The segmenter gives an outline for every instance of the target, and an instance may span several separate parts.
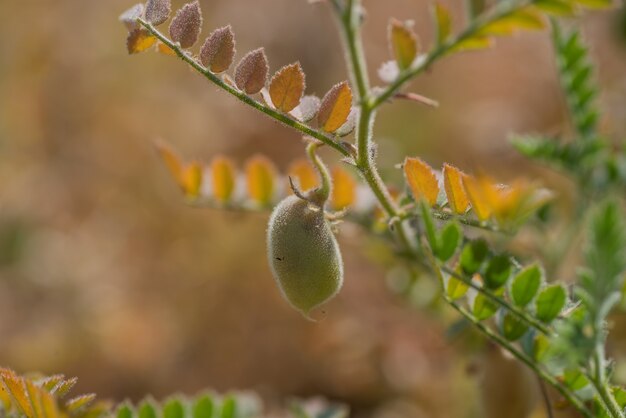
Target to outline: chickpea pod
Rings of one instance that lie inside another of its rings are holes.
[[[291,305],[309,319],[311,311],[334,297],[341,288],[343,281],[343,264],[339,247],[324,210],[324,206],[329,197],[331,188],[330,177],[326,168],[315,154],[318,144],[314,143],[307,146],[307,151],[322,180],[322,186],[303,194],[292,184],[294,194],[282,200],[275,208],[270,218],[267,233],[268,260],[275,279],[283,295]]]

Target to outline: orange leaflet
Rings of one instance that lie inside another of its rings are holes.
[[[469,200],[465,191],[465,187],[463,185],[463,178],[467,176],[467,175],[455,167],[444,163],[443,170],[444,187],[450,208],[457,214],[464,214],[467,210],[469,206]]]
[[[404,174],[413,195],[416,200],[425,199],[430,206],[435,206],[439,192],[439,186],[437,178],[433,169],[427,164],[419,158],[412,158],[406,157],[404,164]]]

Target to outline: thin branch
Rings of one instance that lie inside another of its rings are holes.
[[[487,25],[512,13],[519,9],[531,4],[533,0],[524,0],[520,1],[510,0],[500,2],[488,12],[478,17],[470,23],[468,27],[459,34],[446,42],[439,45],[421,59],[416,62],[413,66],[400,74],[397,79],[387,86],[384,89],[372,102],[372,108],[376,108],[386,102],[399,92],[402,87],[418,75],[425,71],[428,67],[454,49],[462,42],[470,38],[477,33]]]
[[[138,22],[160,41],[174,51],[178,57],[210,81],[219,87],[232,95],[244,103],[254,108],[280,122],[287,126],[297,130],[304,134],[312,137],[335,149],[346,157],[352,156],[342,145],[333,138],[324,133],[313,128],[259,102],[225,82],[220,77],[206,69],[176,43],[173,42],[159,31],[151,24],[140,18],[139,17]]]
[[[542,379],[540,375],[536,374],[537,381],[539,386],[542,397],[545,407],[547,415],[548,418],[554,418],[554,414],[551,401],[544,381]]]

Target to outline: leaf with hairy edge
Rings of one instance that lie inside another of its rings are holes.
[[[480,239],[480,240],[471,241],[465,245],[461,253],[459,261],[461,269],[466,275],[472,275],[478,272],[481,268],[488,255],[489,251],[488,245],[484,240]]]
[[[522,308],[528,305],[535,297],[541,285],[543,275],[539,265],[532,265],[527,267],[517,274],[512,283],[510,293],[513,301],[515,305]]]
[[[462,231],[457,222],[450,222],[442,229],[438,237],[437,242],[436,256],[440,260],[444,262],[448,261],[455,253],[462,239]]]
[[[510,276],[512,268],[512,264],[509,256],[503,254],[492,257],[488,264],[484,276],[485,282],[485,286],[491,289],[499,289],[507,282]]]
[[[493,39],[487,36],[481,35],[475,35],[459,42],[452,48],[451,48],[449,53],[478,50],[491,48],[494,44]]]
[[[483,178],[477,179],[471,176],[463,177],[463,184],[473,210],[479,220],[483,221],[488,219],[492,213],[492,209],[487,198],[484,195],[485,184],[488,180]]]
[[[123,405],[119,406],[114,416],[117,418],[133,418],[133,411],[129,405],[127,404],[121,404]]]
[[[427,201],[430,206],[435,206],[439,192],[439,184],[434,171],[427,163],[418,158],[411,158],[407,157],[403,165],[405,177],[408,184],[415,199],[419,200],[423,198]]]
[[[321,101],[317,96],[309,95],[302,98],[299,105],[290,112],[290,115],[296,119],[302,122],[308,122],[314,118],[320,109]]]
[[[143,52],[152,47],[156,42],[157,38],[151,35],[147,30],[143,29],[135,29],[128,35],[127,42],[127,49],[129,54],[134,54]]]
[[[334,210],[342,210],[354,204],[356,197],[356,192],[357,184],[353,176],[344,168],[340,166],[335,166],[333,169],[331,174],[333,182],[333,187],[331,199],[331,205]]]
[[[268,206],[273,200],[275,192],[277,172],[275,166],[270,160],[263,156],[257,155],[248,160],[245,169],[246,174],[248,195],[252,201],[261,206]]]
[[[140,404],[138,411],[138,418],[157,418],[157,407],[155,406],[155,402],[151,399],[146,399]]]
[[[13,371],[2,369],[0,372],[0,380],[1,380],[11,396],[15,404],[23,414],[29,417],[33,414],[32,406],[29,400],[24,381],[24,379],[18,376]]]
[[[528,325],[523,321],[516,316],[507,311],[504,315],[502,320],[501,329],[503,336],[509,341],[516,341],[524,336],[529,329]]]
[[[302,192],[312,189],[318,185],[318,177],[309,160],[302,158],[304,159],[299,159],[291,163],[288,169],[288,173],[294,182]]]
[[[159,25],[163,23],[168,19],[171,12],[171,0],[147,0],[145,8],[145,17],[146,21],[154,25]]]
[[[567,0],[535,0],[534,5],[536,8],[546,13],[557,16],[572,16],[576,14],[577,10],[575,6],[571,1]]]
[[[481,293],[478,293],[475,298],[473,305],[472,312],[476,319],[481,320],[479,321],[485,320],[491,317],[496,313],[498,309],[498,305],[496,304]]]
[[[255,94],[260,92],[265,86],[267,79],[269,68],[268,62],[263,48],[259,48],[250,52],[243,57],[237,66],[235,72],[235,83],[238,88],[248,94]]]
[[[441,3],[436,3],[434,9],[437,26],[437,43],[442,44],[449,38],[452,29],[452,25],[451,16],[447,8],[440,4]]]
[[[200,52],[200,57],[201,63],[213,73],[220,73],[226,71],[232,64],[235,54],[235,39],[230,25],[215,30],[208,36],[203,45]]]
[[[536,300],[536,317],[542,321],[548,323],[555,319],[557,317],[564,307],[567,299],[567,295],[565,289],[560,285],[554,285],[546,288],[539,294]]]
[[[488,36],[501,36],[510,35],[516,31],[521,30],[537,30],[545,28],[545,21],[543,16],[536,8],[527,7],[513,12],[484,26],[478,33],[479,35]]]
[[[287,113],[291,111],[300,104],[305,88],[305,75],[302,70],[300,63],[299,62],[285,66],[275,74],[270,83],[269,92],[273,105],[279,110]]]
[[[138,18],[141,18],[144,12],[144,5],[140,3],[128,9],[119,16],[119,21],[123,23],[129,32],[131,32],[136,29],[140,27],[139,23],[137,21]]]
[[[228,158],[222,156],[218,156],[213,159],[210,169],[211,169],[212,187],[213,195],[216,200],[221,203],[225,203],[231,200],[235,187],[235,167],[232,161]]]
[[[321,128],[327,132],[333,133],[344,125],[350,114],[352,107],[352,92],[347,82],[344,81],[333,86],[327,94],[323,97],[318,114],[318,122]]]
[[[181,401],[177,399],[172,399],[167,401],[163,407],[163,418],[185,418],[185,410],[183,405]]]
[[[89,404],[93,402],[96,397],[96,394],[84,394],[86,395],[81,395],[73,398],[66,402],[66,407],[70,412],[77,411],[88,406]]]
[[[392,55],[394,56],[400,70],[403,70],[409,68],[417,56],[418,50],[418,39],[416,34],[414,33],[409,24],[401,22],[395,19],[391,19],[389,26],[389,43]]]
[[[179,43],[182,48],[190,48],[197,42],[203,22],[199,1],[197,0],[193,2],[185,4],[177,13],[170,25],[170,35],[173,41]]]
[[[469,206],[469,200],[465,191],[465,187],[463,185],[463,178],[467,176],[467,175],[458,169],[448,164],[444,164],[442,173],[444,181],[444,187],[450,208],[457,214],[464,214],[467,210]]]
[[[221,413],[220,418],[235,418],[237,414],[237,404],[236,400],[233,396],[229,396],[224,399],[222,405],[222,409]]]

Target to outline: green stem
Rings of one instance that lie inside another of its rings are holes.
[[[580,399],[570,389],[565,386],[547,371],[524,353],[516,348],[503,337],[493,331],[485,325],[473,317],[467,310],[448,298],[446,298],[447,302],[465,318],[478,328],[477,329],[487,337],[508,351],[512,355],[532,370],[546,382],[552,386],[574,407],[586,418],[593,418],[592,414]]]
[[[593,359],[594,363],[594,373],[590,380],[595,389],[598,396],[607,413],[613,418],[624,418],[625,416],[610,389],[610,384],[607,378],[606,371],[606,361],[603,341],[598,341],[595,347]]]
[[[519,319],[531,326],[540,332],[548,336],[552,335],[551,330],[543,324],[530,316],[525,312],[510,304],[505,300],[496,296],[483,287],[478,285],[463,275],[456,272],[452,269],[446,266],[442,266],[440,269],[480,293],[484,295],[484,296],[514,315]]]
[[[462,42],[470,38],[481,30],[487,25],[512,13],[532,3],[532,0],[526,0],[518,1],[511,0],[500,2],[489,11],[473,20],[461,33],[447,41],[437,46],[414,65],[400,74],[397,79],[387,86],[372,102],[372,108],[377,108],[391,98],[407,83],[418,75],[425,71],[430,65],[454,49]]]
[[[140,18],[138,21],[143,27],[160,41],[174,51],[178,57],[217,86],[229,93],[244,103],[254,108],[289,127],[297,130],[304,134],[312,137],[335,149],[345,157],[351,157],[351,153],[333,138],[317,130],[259,102],[225,82],[217,75],[205,68],[177,44],[173,42],[160,32],[151,24]]]
[[[306,149],[307,154],[311,162],[318,172],[321,182],[321,186],[315,190],[315,197],[320,200],[322,204],[329,199],[332,189],[331,177],[327,167],[319,157],[316,152],[319,147],[320,143],[310,143]]]

